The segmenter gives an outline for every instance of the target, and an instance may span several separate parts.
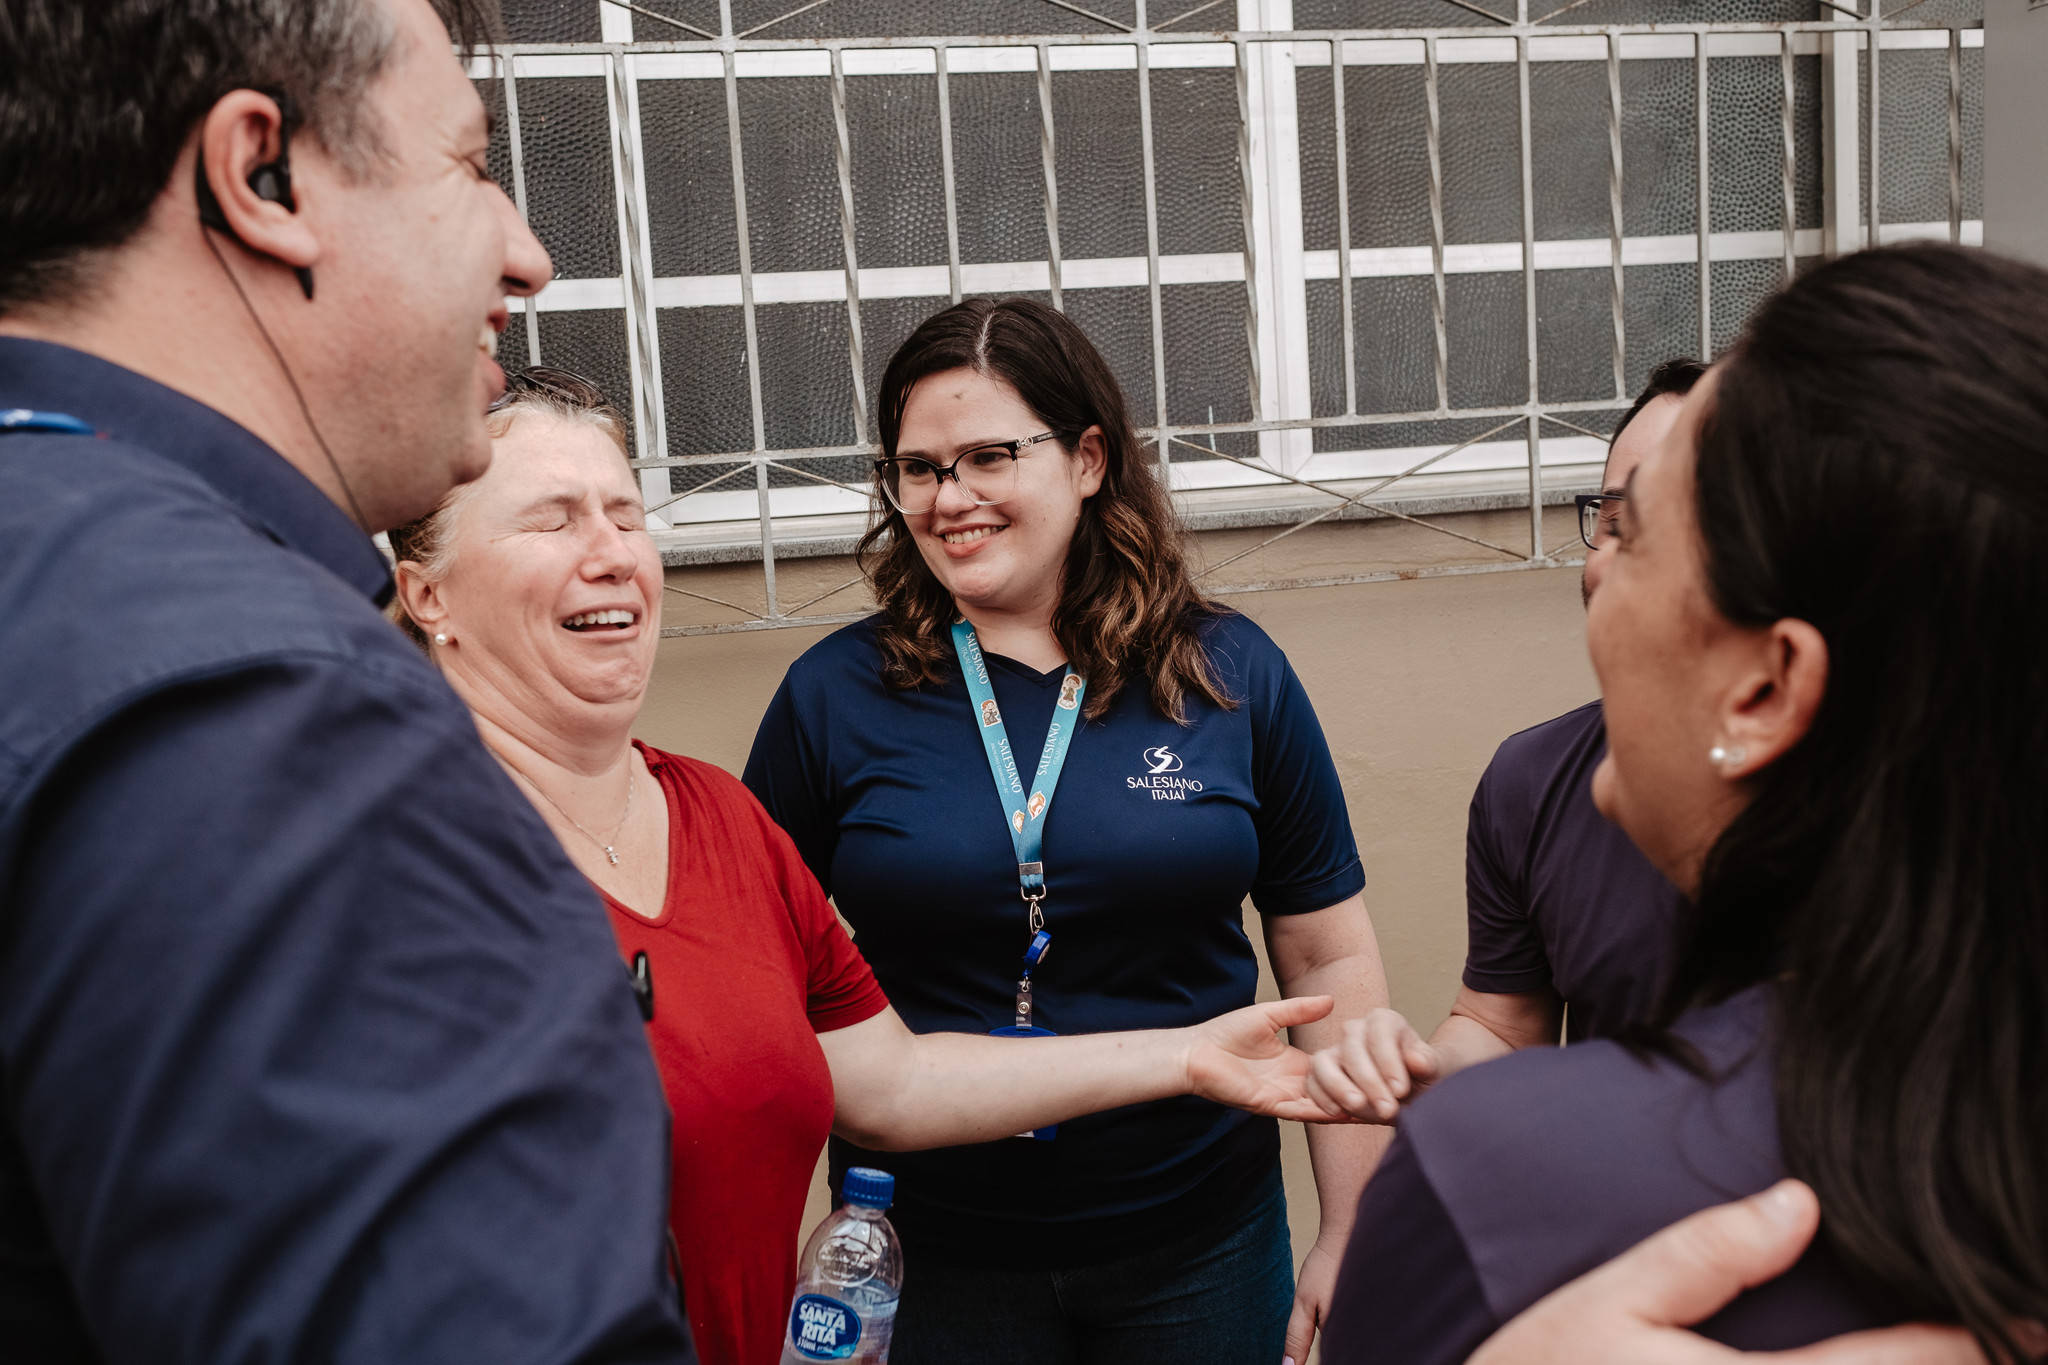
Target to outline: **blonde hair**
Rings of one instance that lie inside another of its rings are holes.
[[[491,440],[503,439],[521,414],[546,414],[561,422],[590,427],[605,433],[631,466],[623,418],[594,383],[567,370],[538,366],[508,374],[505,394],[493,404],[485,421]],[[478,486],[473,482],[454,486],[429,513],[389,532],[387,536],[394,563],[414,563],[419,577],[429,583],[442,583],[453,566],[455,555],[452,530],[456,514]],[[402,597],[395,594],[385,614],[431,656],[429,636],[404,608]]]

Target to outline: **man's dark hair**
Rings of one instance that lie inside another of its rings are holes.
[[[194,125],[225,95],[243,87],[287,95],[302,118],[301,127],[352,169],[368,166],[378,150],[377,129],[363,117],[363,94],[388,57],[395,25],[382,0],[0,0],[0,310],[70,292],[86,282],[93,254],[122,244],[140,228],[165,185]],[[486,43],[496,31],[495,0],[430,0],[462,48]]]
[[[1891,1313],[1958,1320],[2017,1360],[2008,1324],[2048,1316],[2048,736],[2048,633],[2048,332],[2048,272],[1977,250],[1916,244],[1861,252],[1810,270],[1763,305],[1725,361],[1699,436],[1694,488],[1708,591],[1726,620],[1753,630],[1790,617],[1812,624],[1826,641],[1826,692],[1801,742],[1746,782],[1754,796],[1707,854],[1690,934],[1660,1016],[1770,982],[1778,999],[1777,1108],[1786,1168],[1818,1192],[1830,1244]]]
[[[1651,371],[1644,387],[1615,427],[1610,439],[1610,445],[1637,415],[1652,401],[1667,394],[1688,394],[1710,367],[1707,363],[1688,357],[1679,357],[1664,361]]]

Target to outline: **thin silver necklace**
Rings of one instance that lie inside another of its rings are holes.
[[[608,839],[601,839],[583,826],[530,777],[499,755],[501,761],[517,776],[541,796],[579,832],[600,848],[614,866],[619,865],[620,859],[614,845],[630,815],[636,783],[630,756],[627,763],[628,789],[623,813]]]

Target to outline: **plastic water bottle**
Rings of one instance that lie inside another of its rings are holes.
[[[799,1365],[819,1361],[846,1361],[869,1365],[886,1365],[902,1283],[902,1258],[897,1234],[883,1213],[893,1201],[894,1176],[884,1171],[859,1167],[848,1170],[842,1187],[843,1206],[828,1217],[811,1236],[803,1252],[781,1360],[783,1365]]]

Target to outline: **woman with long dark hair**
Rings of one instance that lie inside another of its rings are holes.
[[[794,665],[766,715],[744,778],[836,901],[889,997],[915,1032],[1089,1033],[1199,1019],[1253,1000],[1258,965],[1241,920],[1247,894],[1258,908],[1282,992],[1335,996],[1337,1016],[1361,1014],[1387,998],[1343,794],[1312,707],[1280,650],[1247,619],[1202,599],[1191,584],[1171,506],[1137,442],[1119,386],[1099,353],[1068,318],[1034,301],[971,299],[928,318],[892,358],[879,391],[881,515],[861,548],[881,612],[827,638]],[[1385,1138],[1356,1128],[1309,1133],[1324,1210],[1321,1236],[1295,1287],[1273,1122],[1179,1098],[1124,1109],[995,1143],[915,1155],[876,1154],[835,1138],[832,1163],[892,1169],[908,1268],[892,1358],[899,1365],[1095,1360],[1231,1365],[1305,1358],[1362,1185]],[[1301,1045],[1335,1040],[1311,1026],[1294,1030]]]
[[[1799,1346],[1841,1330],[1919,1317],[1963,1323],[1997,1356],[2023,1357],[2048,1311],[2048,630],[2048,273],[1983,253],[1919,245],[1865,252],[1813,270],[1765,305],[1631,481],[1615,557],[1589,611],[1588,640],[1605,699],[1611,751],[1595,778],[1596,800],[1693,902],[1688,937],[1661,1013],[1630,1049],[1612,1041],[1504,1059],[1461,1073],[1414,1104],[1361,1212],[1324,1358],[1401,1364],[1461,1360],[1500,1320],[1677,1216],[1794,1174],[1819,1194],[1822,1236],[1790,1273],[1739,1298],[1701,1330],[1743,1347]],[[1350,1040],[1317,1061],[1322,1094],[1357,1109]]]

